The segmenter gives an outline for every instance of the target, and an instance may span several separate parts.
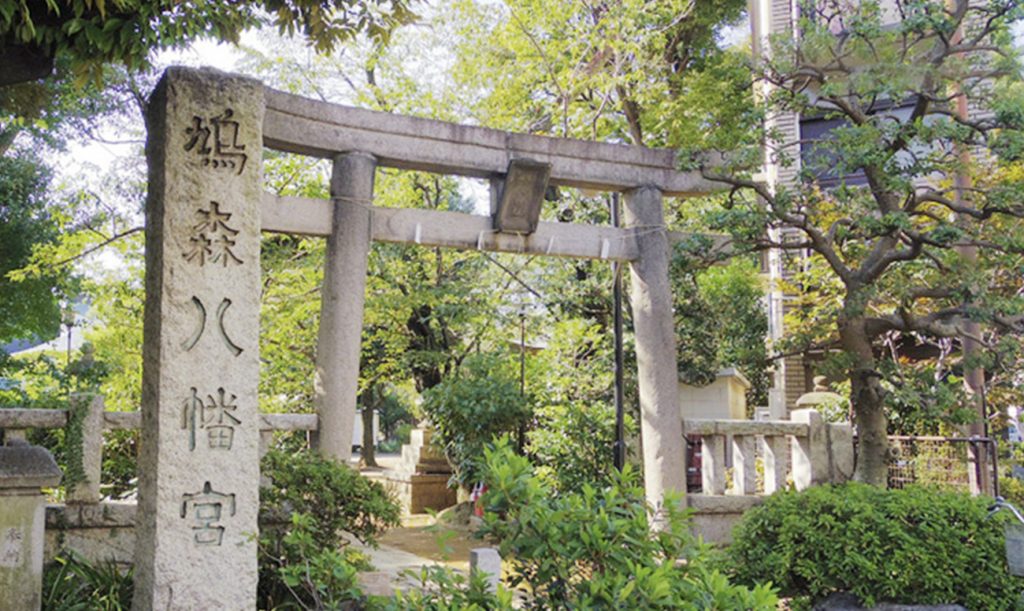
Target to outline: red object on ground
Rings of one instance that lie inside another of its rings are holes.
[[[482,502],[482,498],[487,489],[486,485],[481,483],[476,485],[470,495],[470,499],[474,504],[473,512],[475,516],[483,518],[484,510]]]

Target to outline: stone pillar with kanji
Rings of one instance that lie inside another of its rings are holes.
[[[260,219],[263,86],[256,81],[209,70],[170,68],[152,95],[147,115],[149,188],[146,205],[146,298],[144,323],[142,425],[134,609],[252,609],[256,607],[259,461],[259,425],[257,401],[260,274]]]

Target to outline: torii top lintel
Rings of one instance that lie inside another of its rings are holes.
[[[266,111],[263,128],[264,144],[269,148],[307,155],[330,158],[340,152],[357,151],[375,155],[380,166],[484,178],[498,177],[506,173],[512,159],[527,159],[551,164],[550,183],[556,185],[610,191],[622,191],[641,186],[657,187],[666,196],[697,196],[720,190],[722,186],[705,179],[697,172],[677,171],[676,153],[671,150],[522,134],[369,110],[323,102],[266,88]]]

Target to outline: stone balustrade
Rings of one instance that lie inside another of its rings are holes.
[[[792,411],[791,420],[750,421],[746,420],[710,420],[684,419],[684,429],[687,435],[700,437],[701,455],[702,495],[764,496],[791,485],[799,490],[818,484],[844,482],[852,475],[854,464],[852,429],[849,424],[826,424],[816,410],[805,409]],[[732,451],[731,485],[727,486],[726,456],[729,445]]]
[[[102,459],[103,435],[106,431],[121,430],[137,430],[141,428],[141,411],[122,412],[105,410],[105,404],[102,396],[85,394],[72,396],[69,409],[10,408],[0,409],[0,430],[4,430],[4,444],[9,445],[12,440],[24,440],[29,429],[65,429],[73,419],[77,422],[75,435],[81,447],[81,475],[68,492],[67,500],[69,504],[84,503],[99,503],[102,498],[100,490]],[[284,413],[280,414],[260,414],[260,456],[269,448],[274,431],[305,431],[311,443],[319,426],[317,414]]]
[[[137,430],[141,428],[141,413],[137,411],[124,412],[106,411],[103,396],[84,394],[71,397],[69,409],[8,408],[0,410],[0,425],[5,445],[22,443],[28,431],[34,429],[76,429],[75,434],[65,437],[69,441],[76,439],[81,448],[76,454],[81,458],[81,472],[74,482],[66,482],[67,489],[66,503],[46,505],[45,520],[45,543],[39,557],[49,560],[62,548],[69,548],[90,560],[113,560],[127,564],[133,563],[137,506],[135,500],[119,501],[103,499],[100,486],[101,478],[103,436],[107,431],[124,430]],[[317,414],[260,414],[260,455],[268,449],[275,431],[306,431],[309,442],[314,440],[319,425]]]
[[[854,463],[852,431],[849,425],[825,423],[818,412],[808,409],[794,411],[790,420],[757,421],[685,419],[683,423],[687,436],[700,436],[702,489],[687,495],[687,505],[694,510],[695,528],[708,542],[728,542],[732,526],[746,510],[760,503],[767,494],[790,486],[797,489],[824,483],[846,481],[852,475]],[[62,535],[82,554],[97,557],[112,556],[130,563],[135,509],[134,502],[102,502],[99,484],[102,459],[102,434],[114,430],[134,430],[141,427],[141,412],[106,412],[102,396],[85,395],[73,399],[70,409],[0,409],[0,425],[6,442],[24,438],[27,430],[65,428],[73,416],[81,421],[82,479],[69,491],[67,505],[50,505],[47,514],[47,555],[52,553],[58,530],[68,531]],[[313,443],[319,427],[317,414],[260,414],[261,452],[267,449],[275,431],[305,431]],[[731,467],[726,465],[727,449],[731,449]]]
[[[686,435],[700,436],[702,447],[701,457],[702,495],[763,496],[792,484],[798,490],[817,484],[846,481],[852,474],[854,461],[851,425],[824,423],[816,410],[794,410],[791,420],[769,420],[765,421],[684,419]],[[139,429],[142,415],[137,411],[125,412],[105,411],[102,396],[86,396],[73,398],[71,409],[38,409],[12,408],[0,409],[0,427],[4,432],[4,440],[24,439],[26,430],[65,428],[74,409],[84,410],[81,420],[82,470],[88,486],[74,492],[74,502],[100,502],[99,484],[102,459],[102,436],[105,431]],[[318,416],[314,414],[260,414],[261,450],[266,450],[275,431],[305,431],[314,437],[318,428]],[[731,446],[731,478],[727,478],[726,454]]]
[[[813,485],[845,482],[851,477],[854,469],[854,454],[852,428],[849,424],[832,424],[824,422],[817,411],[809,409],[793,410],[790,420],[771,420],[761,421],[684,419],[684,431],[692,438],[699,436],[701,447],[700,467],[701,475],[701,492],[687,494],[687,505],[694,510],[695,529],[709,542],[721,543],[729,541],[732,528],[744,511],[760,503],[764,497],[776,491],[790,487],[801,490]],[[731,447],[732,466],[728,468],[726,458]]]

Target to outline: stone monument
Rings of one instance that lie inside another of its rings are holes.
[[[146,289],[140,478],[134,609],[252,609],[256,607],[259,415],[257,402],[260,275],[260,211],[262,160],[263,86],[257,81],[212,71],[174,68],[167,70],[152,96],[147,114],[149,185],[146,207]]]
[[[410,432],[410,443],[403,445],[401,460],[394,470],[387,473],[387,480],[396,492],[403,509],[408,514],[424,513],[428,510],[439,511],[455,505],[457,501],[457,490],[449,487],[448,483],[453,471],[443,453],[433,446],[432,441],[433,430],[429,423],[422,423]]]
[[[40,488],[57,486],[61,478],[61,472],[49,451],[43,448],[29,445],[25,441],[17,440],[10,445],[0,447],[0,611],[28,611],[40,608],[41,600],[45,514],[45,498]]]

